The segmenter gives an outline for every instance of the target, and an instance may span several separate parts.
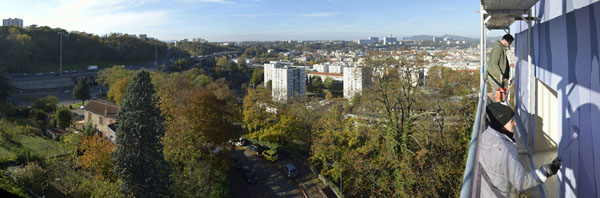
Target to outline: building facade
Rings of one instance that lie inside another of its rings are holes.
[[[22,28],[23,26],[23,20],[18,18],[10,18],[6,19],[3,19],[3,26],[17,26]]]
[[[357,94],[361,94],[363,89],[371,84],[371,71],[369,68],[361,67],[344,67],[343,82],[343,94],[344,98],[349,99],[353,98]]]
[[[384,37],[383,42],[384,45],[389,45],[396,44],[397,42],[397,38],[391,36],[393,35],[391,34],[390,33],[388,37]]]
[[[272,97],[273,101],[287,101],[296,98],[302,97],[306,95],[306,71],[304,67],[294,67],[288,62],[273,61],[264,65],[264,75],[265,83],[271,81]]]
[[[536,167],[546,164],[558,155],[562,160],[562,166],[556,177],[552,177],[541,186],[546,197],[600,197],[600,46],[600,1],[568,0],[540,0],[532,9],[532,15],[541,20],[533,22],[530,32],[525,21],[517,21],[511,28],[515,34],[514,46],[516,55],[515,98],[516,113],[523,124],[521,139],[530,144],[525,148],[533,153],[532,164]]]
[[[108,126],[113,125],[116,121],[116,115],[120,108],[116,105],[94,100],[90,100],[88,104],[85,105],[84,109],[84,113],[85,121],[94,124],[103,137],[105,137],[110,140],[114,143],[116,136],[115,131]]]

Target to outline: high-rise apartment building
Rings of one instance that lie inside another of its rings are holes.
[[[23,27],[23,20],[18,18],[9,18],[7,19],[3,19],[3,26],[14,26]]]
[[[264,79],[265,84],[271,81],[272,97],[273,101],[287,101],[291,99],[300,97],[305,96],[306,92],[306,72],[305,68],[301,67],[293,67],[290,62],[270,61],[272,62],[264,64]]]
[[[344,98],[349,99],[353,98],[357,94],[363,93],[361,91],[371,84],[371,75],[372,73],[370,68],[362,67],[343,67],[343,94]]]

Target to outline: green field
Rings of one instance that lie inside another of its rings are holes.
[[[67,152],[58,141],[55,141],[51,139],[37,136],[22,135],[17,137],[17,141],[21,144],[23,148],[26,148],[37,154],[42,158],[54,157],[61,155],[68,153]]]

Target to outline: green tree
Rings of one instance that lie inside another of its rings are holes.
[[[227,57],[223,56],[219,58],[218,57],[216,64],[217,67],[226,68],[230,65],[230,62]]]
[[[56,111],[56,115],[55,115],[57,122],[58,126],[63,129],[67,128],[68,127],[72,124],[73,116],[72,112],[66,108],[65,107],[61,107]]]
[[[251,80],[250,79],[249,85],[254,89],[260,84],[263,82],[264,78],[264,69],[254,69]]]
[[[4,61],[3,63],[0,59],[0,100],[1,100],[8,96],[8,92],[10,87],[7,81],[6,80],[5,73],[4,69],[5,71]]]
[[[154,95],[155,91],[148,72],[144,70],[135,73],[132,80],[127,87],[121,108],[117,115],[117,126],[116,149],[113,153],[112,159],[115,166],[115,175],[124,182],[119,186],[119,190],[128,196],[139,197],[166,197],[170,196],[169,185],[169,175],[170,170],[166,161],[164,160],[162,143],[160,145],[160,139],[164,134],[164,119],[156,105],[157,101]]]
[[[19,184],[31,189],[33,191],[38,194],[44,194],[49,184],[48,179],[47,171],[41,167],[38,163],[34,162],[28,162],[27,165],[20,167],[15,171],[14,170],[13,176]]]
[[[89,100],[91,98],[90,91],[90,87],[88,84],[86,79],[84,78],[80,78],[78,82],[74,87],[73,89],[73,93],[74,97],[82,101],[82,104],[84,104],[85,100]]]
[[[188,68],[190,64],[190,60],[186,58],[181,58],[177,60],[173,63],[173,70],[179,72],[179,71],[183,71]]]

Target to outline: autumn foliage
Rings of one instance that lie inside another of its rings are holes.
[[[115,180],[115,176],[112,170],[114,166],[110,159],[111,159],[111,152],[115,150],[115,145],[105,138],[95,135],[83,137],[78,149],[80,153],[83,153],[83,155],[79,156],[79,166],[94,172],[95,177],[100,178],[111,180]]]

